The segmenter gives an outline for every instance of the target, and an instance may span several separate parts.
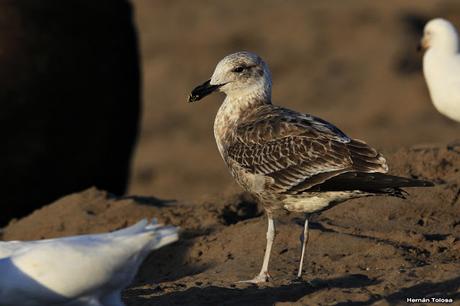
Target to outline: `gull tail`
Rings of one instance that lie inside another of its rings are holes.
[[[149,233],[155,238],[151,240],[150,246],[150,250],[155,250],[172,243],[177,241],[179,237],[179,228],[172,226],[166,226],[162,224],[158,224],[156,217],[149,223],[144,223],[143,227],[142,232]]]
[[[135,224],[126,228],[121,229],[110,233],[110,235],[116,237],[116,236],[120,236],[138,233],[143,231],[148,225],[148,220],[146,219],[142,219]],[[156,219],[154,219],[155,221],[156,223]]]
[[[320,185],[314,186],[320,191],[332,191],[357,190],[377,194],[384,194],[397,197],[404,198],[408,193],[400,188],[405,187],[431,187],[435,185],[428,181],[409,178],[390,175],[383,173],[381,173],[347,172],[349,173],[344,173],[330,179]]]
[[[178,236],[178,228],[177,228],[173,226],[162,226],[154,229],[157,236],[157,242],[152,246],[151,250],[155,250],[164,246],[172,243],[177,241],[179,237]]]
[[[141,244],[146,243],[146,248],[150,251],[155,250],[164,246],[172,243],[178,240],[179,236],[178,237],[179,228],[172,226],[166,226],[158,223],[155,218],[149,223],[146,218],[129,227],[110,233],[110,236],[116,239],[122,239],[129,238],[130,243],[134,243],[137,239]]]

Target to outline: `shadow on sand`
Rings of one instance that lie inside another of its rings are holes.
[[[205,287],[194,287],[182,291],[169,293],[159,296],[152,297],[149,295],[155,295],[159,293],[161,289],[156,288],[148,289],[132,289],[131,293],[139,298],[128,305],[138,305],[137,303],[144,305],[254,305],[255,301],[259,305],[272,305],[276,302],[293,302],[313,292],[326,288],[359,288],[377,284],[379,281],[373,280],[364,275],[358,274],[348,275],[348,276],[325,280],[314,280],[315,285],[311,285],[306,282],[299,282],[277,287],[262,287],[252,286],[245,288],[229,288],[213,286]]]
[[[460,276],[449,280],[436,283],[428,282],[424,282],[410,287],[404,288],[398,291],[385,296],[376,296],[366,301],[360,302],[353,302],[352,305],[371,305],[380,300],[384,300],[393,305],[398,303],[402,304],[406,304],[406,298],[430,298],[432,297],[457,300],[460,298]],[[342,306],[349,305],[351,304],[347,302],[336,304]]]

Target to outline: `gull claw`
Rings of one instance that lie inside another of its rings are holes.
[[[248,280],[239,281],[236,283],[244,283],[255,284],[266,283],[270,281],[271,277],[267,271],[266,273],[262,273],[258,275],[252,279]]]

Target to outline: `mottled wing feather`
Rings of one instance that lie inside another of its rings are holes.
[[[375,150],[361,141],[351,139],[334,126],[318,118],[312,116],[300,114],[283,108],[271,106],[266,106],[249,116],[237,127],[236,132],[227,149],[227,157],[250,173],[268,176],[272,178],[274,183],[268,187],[277,192],[292,193],[299,193],[325,181],[330,178],[349,171],[376,172],[387,172],[386,160]]]

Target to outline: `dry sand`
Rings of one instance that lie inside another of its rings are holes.
[[[440,297],[456,299],[460,304],[460,147],[449,149],[445,146],[425,146],[400,150],[388,156],[393,173],[437,182],[436,187],[411,189],[407,200],[385,197],[358,199],[337,206],[315,217],[312,222],[304,282],[294,281],[300,250],[301,215],[287,214],[279,220],[271,264],[272,282],[257,287],[234,282],[252,277],[259,271],[265,245],[266,220],[259,207],[248,195],[241,194],[202,203],[175,202],[145,197],[116,198],[102,191],[91,189],[65,197],[8,226],[4,233],[4,239],[35,239],[115,230],[131,224],[144,217],[156,217],[162,222],[182,227],[180,242],[151,254],[142,267],[134,284],[123,293],[127,305],[291,305],[344,305],[352,302],[356,305],[378,304],[383,305],[405,304],[405,298]]]

